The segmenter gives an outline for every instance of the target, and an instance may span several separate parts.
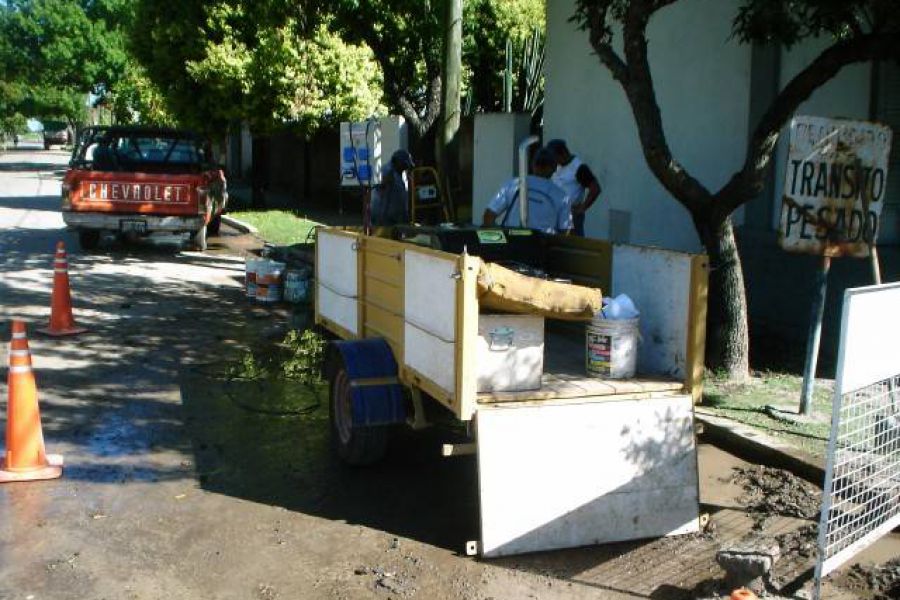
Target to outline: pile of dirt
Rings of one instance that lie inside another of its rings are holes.
[[[836,584],[854,593],[860,597],[873,600],[895,600],[900,598],[900,556],[880,565],[853,565]]]
[[[779,546],[781,556],[788,556],[799,557],[805,559],[815,558],[817,551],[818,524],[812,523],[794,531],[775,536],[775,540]]]
[[[736,468],[731,481],[741,486],[745,493],[739,500],[755,518],[754,529],[759,530],[763,529],[768,518],[775,515],[809,519],[814,519],[818,517],[822,499],[821,489],[787,471],[760,465],[756,465],[744,468]]]

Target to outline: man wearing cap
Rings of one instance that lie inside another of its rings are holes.
[[[573,233],[578,236],[584,237],[584,230],[585,214],[597,199],[601,191],[599,183],[589,167],[569,151],[564,140],[555,138],[547,143],[547,148],[553,152],[557,165],[552,181],[562,188],[567,195],[571,210],[573,221]]]
[[[381,182],[372,190],[371,213],[371,225],[384,226],[409,223],[409,197],[407,173],[415,164],[410,153],[405,150],[397,150],[392,155],[389,164],[383,169]]]
[[[528,210],[526,227],[548,233],[567,233],[571,228],[571,215],[565,192],[550,180],[556,166],[554,154],[545,148],[540,148],[534,155],[531,165],[531,173],[526,177]],[[513,178],[503,186],[488,204],[483,216],[483,226],[520,227],[519,178]]]

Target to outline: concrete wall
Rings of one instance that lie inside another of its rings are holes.
[[[518,144],[529,135],[530,116],[526,114],[504,113],[488,113],[475,115],[473,143],[473,158],[474,166],[472,178],[472,219],[474,223],[481,224],[485,207],[503,184],[516,174],[516,156]]]
[[[561,137],[567,140],[571,149],[592,167],[604,188],[600,203],[589,212],[586,227],[589,236],[690,251],[701,248],[687,212],[662,188],[645,164],[631,110],[623,91],[591,52],[586,33],[568,21],[574,11],[574,0],[555,0],[547,3],[548,42],[546,64],[545,139]],[[650,43],[649,55],[666,132],[673,154],[693,175],[712,190],[722,186],[743,161],[748,135],[751,47],[728,40],[738,0],[686,0],[659,12],[648,28]]]

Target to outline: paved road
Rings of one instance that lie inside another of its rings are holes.
[[[338,466],[329,447],[327,409],[309,390],[229,382],[220,377],[222,367],[238,359],[248,345],[277,342],[289,323],[288,311],[249,305],[241,293],[242,259],[234,254],[249,241],[239,236],[213,239],[208,254],[182,252],[175,244],[110,245],[91,255],[81,254],[58,214],[59,177],[66,153],[23,150],[0,155],[0,339],[6,340],[11,317],[28,321],[48,451],[65,454],[66,466],[62,480],[0,485],[0,600],[129,599],[447,598],[455,600],[621,598],[691,598],[697,585],[720,574],[712,558],[721,539],[700,536],[623,544],[482,562],[459,556],[465,542],[478,534],[474,459],[440,459],[438,450],[442,435],[400,436],[384,465],[363,471]],[[701,487],[720,530],[737,536],[750,522],[735,506],[742,489],[727,482],[731,467],[746,464],[709,446],[700,446]],[[58,239],[68,243],[76,320],[90,331],[76,338],[48,339],[33,333],[48,317],[52,252]],[[302,398],[303,414],[259,410],[280,399]],[[0,420],[5,416],[6,386],[0,381]]]
[[[217,376],[223,362],[237,358],[248,343],[279,338],[288,323],[286,311],[249,305],[241,292],[242,261],[231,248],[247,246],[244,238],[212,240],[208,254],[185,252],[172,245],[108,246],[90,255],[82,254],[73,235],[65,231],[58,209],[61,170],[67,158],[64,152],[22,151],[0,154],[0,339],[6,340],[11,317],[28,321],[48,451],[65,454],[66,466],[62,480],[0,486],[0,599],[119,598],[378,598],[416,593],[424,598],[526,597],[525,591],[547,588],[546,576],[481,565],[455,554],[476,533],[473,462],[440,460],[434,440],[401,442],[389,467],[364,472],[340,468],[330,453],[324,404],[299,417],[260,414],[246,408],[282,391],[227,383]],[[76,320],[90,331],[76,338],[46,339],[33,332],[47,320],[52,277],[51,254],[58,239],[67,242]],[[0,382],[0,397],[5,405],[6,387]]]

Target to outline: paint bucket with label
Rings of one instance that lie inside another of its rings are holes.
[[[284,283],[284,301],[292,303],[305,303],[309,301],[309,277],[310,273],[308,269],[292,269],[285,272]]]
[[[251,299],[256,297],[257,288],[256,279],[256,271],[258,263],[265,262],[254,258],[247,258],[245,264],[245,286],[246,296]]]
[[[586,368],[588,376],[611,379],[625,379],[634,377],[636,368],[639,333],[639,319],[604,319],[597,315],[586,329]]]
[[[282,275],[286,265],[277,261],[263,260],[258,263],[256,267],[256,297],[257,301],[267,303],[279,302],[282,298],[282,289],[281,285]]]

